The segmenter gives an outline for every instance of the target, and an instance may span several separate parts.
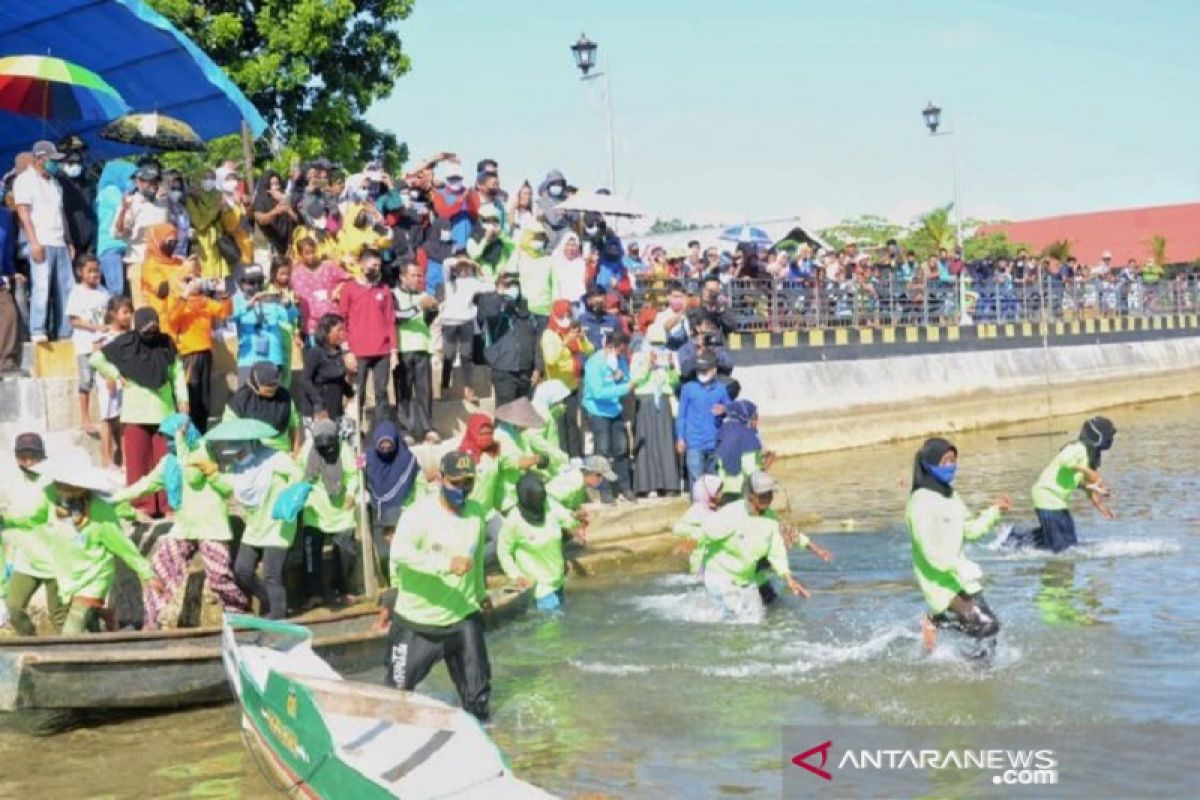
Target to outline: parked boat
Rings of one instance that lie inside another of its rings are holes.
[[[206,627],[163,631],[119,632],[66,637],[0,637],[0,711],[15,712],[46,710],[81,711],[120,709],[168,709],[229,700],[230,696],[221,663],[221,627]],[[341,611],[310,614],[303,621],[312,629],[314,648],[339,669],[352,672],[381,664],[384,633],[373,630],[378,611],[372,606],[358,606]]]
[[[314,650],[314,633],[301,625],[230,614],[223,635],[224,668],[239,703],[245,742],[267,777],[282,792],[311,798],[371,800],[375,798],[488,798],[492,800],[533,800],[552,796],[514,777],[497,748],[473,717],[459,709],[420,694],[346,680]]]

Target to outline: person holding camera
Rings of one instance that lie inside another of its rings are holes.
[[[237,330],[237,368],[239,385],[245,385],[254,364],[265,361],[281,369],[285,366],[284,346],[291,348],[291,337],[286,333],[295,326],[299,313],[294,304],[286,303],[278,292],[266,290],[266,276],[261,266],[249,262],[239,269],[239,292],[233,299],[233,320]]]
[[[510,260],[515,250],[515,244],[504,232],[499,214],[494,204],[487,204],[480,207],[478,222],[466,243],[467,256],[479,265],[481,275],[493,281]]]
[[[572,318],[570,300],[560,299],[553,304],[551,316],[541,338],[541,345],[547,379],[561,381],[570,393],[563,402],[564,412],[558,419],[560,445],[571,458],[583,458],[583,436],[580,426],[580,387],[585,361],[595,350],[591,342],[584,333],[580,322]]]
[[[113,234],[129,243],[124,257],[127,268],[127,281],[136,307],[147,305],[146,290],[140,275],[143,265],[151,251],[150,232],[156,226],[170,223],[170,209],[166,192],[161,185],[161,167],[156,159],[148,158],[141,161],[134,175],[135,187],[124,196],[113,223]]]
[[[518,277],[510,273],[501,273],[496,292],[479,295],[476,300],[478,318],[484,332],[486,360],[491,369],[495,406],[499,407],[520,397],[529,397],[533,386],[544,369],[541,349],[537,345],[537,328],[522,293]]]
[[[168,298],[166,310],[167,328],[174,332],[178,353],[185,372],[191,422],[202,435],[207,431],[211,411],[213,356],[213,341],[212,332],[214,323],[230,316],[232,312],[232,302],[226,293],[223,281],[202,277],[199,261],[192,260],[190,273],[182,277],[182,292]]]
[[[166,321],[167,301],[173,295],[178,295],[181,290],[183,275],[192,273],[192,264],[176,256],[177,233],[174,225],[168,222],[154,225],[147,231],[145,257],[140,266],[136,288],[141,300],[140,306],[153,307],[163,322],[165,332],[173,335],[174,331]]]
[[[629,442],[623,416],[623,400],[632,388],[627,352],[629,337],[621,331],[615,331],[607,336],[601,349],[588,358],[584,369],[583,390],[583,406],[593,437],[593,453],[607,458],[618,477],[616,488],[622,498],[631,502],[636,500],[632,487]],[[613,503],[613,487],[606,484],[601,491],[603,503]]]

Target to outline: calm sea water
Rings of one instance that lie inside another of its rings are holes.
[[[1017,555],[1001,552],[986,538],[971,553],[985,571],[986,595],[1004,625],[994,663],[988,669],[964,662],[948,637],[931,657],[922,656],[916,623],[923,607],[910,575],[909,548],[902,520],[914,443],[869,448],[788,462],[780,471],[795,509],[819,514],[825,521],[813,529],[836,560],[824,565],[805,553],[792,554],[793,569],[815,594],[809,601],[786,597],[762,627],[718,623],[699,589],[684,574],[622,579],[619,575],[569,586],[569,614],[560,621],[522,620],[491,634],[495,720],[490,729],[519,775],[563,796],[660,797],[779,796],[781,726],[854,721],[898,724],[1200,723],[1200,398],[1112,410],[1120,432],[1102,467],[1113,488],[1120,519],[1107,523],[1079,504],[1076,521],[1085,544],[1066,556]],[[235,712],[229,707],[125,720],[39,739],[0,729],[0,797],[276,797],[243,750]],[[1000,490],[1013,494],[1017,518],[1029,518],[1028,486],[1059,445],[1071,438],[1081,419],[1021,426],[952,437],[960,446],[960,489],[969,503],[981,507]],[[440,697],[453,697],[444,673],[439,670],[427,689]],[[1071,429],[1072,433],[1001,441],[998,436]]]

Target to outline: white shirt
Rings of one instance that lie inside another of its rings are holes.
[[[102,325],[110,296],[103,288],[90,288],[82,284],[76,284],[70,291],[65,313],[68,318],[77,317],[82,321],[94,325]],[[75,328],[72,337],[76,356],[91,356],[95,343],[101,340],[106,334]]]
[[[133,196],[129,210],[125,214],[125,230],[113,230],[114,237],[125,239],[130,245],[124,260],[126,263],[140,265],[144,262],[147,230],[155,225],[171,222],[168,203],[164,200],[147,201],[139,192]],[[116,220],[114,217],[114,229]]]
[[[476,277],[460,277],[453,280],[447,280],[444,285],[445,297],[441,311],[443,324],[458,324],[474,321],[477,315],[477,310],[473,301],[474,295],[494,291],[492,282]]]
[[[564,299],[572,303],[579,302],[586,294],[587,290],[586,279],[586,262],[583,257],[571,260],[556,258],[551,266],[552,276],[553,301]]]
[[[13,187],[14,201],[19,206],[24,205],[30,207],[30,219],[39,244],[43,246],[60,247],[66,246],[64,227],[64,213],[61,187],[53,177],[41,175],[36,168],[30,167],[21,172],[14,181]]]

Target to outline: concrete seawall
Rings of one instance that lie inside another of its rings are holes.
[[[1200,389],[1200,336],[1097,344],[992,350],[740,367],[735,371],[744,395],[758,403],[768,444],[782,455],[797,455],[1083,412],[1104,407],[1184,396]]]

